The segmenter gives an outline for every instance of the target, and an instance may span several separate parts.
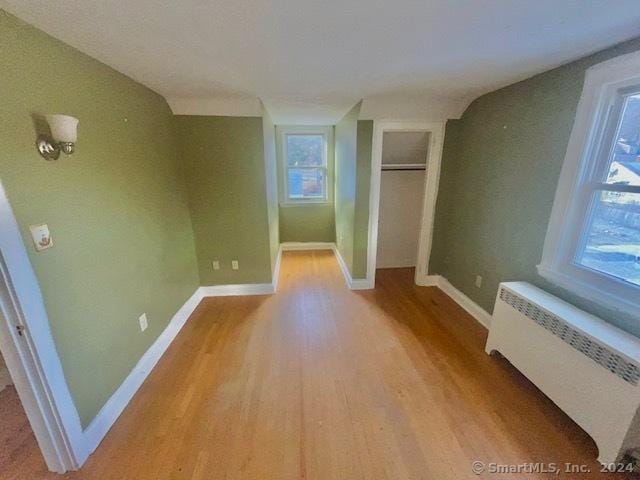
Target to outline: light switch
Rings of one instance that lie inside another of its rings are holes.
[[[53,246],[53,241],[47,224],[42,224],[40,225],[33,225],[29,227],[36,251],[42,251],[47,249]]]

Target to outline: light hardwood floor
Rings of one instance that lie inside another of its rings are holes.
[[[75,479],[314,479],[417,479],[454,480],[479,478],[471,472],[472,462],[515,464],[534,462],[587,464],[593,474],[508,474],[484,475],[480,478],[598,478],[615,479],[623,476],[599,473],[596,448],[589,437],[501,357],[488,357],[482,350],[487,332],[439,289],[413,286],[411,269],[379,270],[375,291],[352,292],[347,289],[332,252],[284,252],[279,291],[273,296],[211,298],[204,300],[104,441],[82,470],[66,476]],[[25,471],[25,478],[41,478],[40,473]]]

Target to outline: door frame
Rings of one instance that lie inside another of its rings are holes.
[[[7,196],[0,181],[0,348],[39,446],[49,470],[59,473],[78,469],[89,455],[84,446],[81,422],[64,376],[61,363],[56,350],[41,292]]]
[[[426,161],[423,203],[420,207],[422,211],[419,233],[417,258],[414,282],[419,285],[425,284],[428,273],[428,267],[432,244],[434,222],[445,128],[445,122],[426,122],[381,120],[374,122],[373,130],[372,163],[370,186],[367,268],[367,282],[368,288],[374,288],[377,257],[381,178],[383,133],[388,132],[430,132],[428,155]]]

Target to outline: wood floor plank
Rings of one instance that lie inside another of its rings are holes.
[[[487,356],[483,350],[487,331],[440,290],[415,286],[411,269],[379,270],[375,291],[349,291],[331,251],[293,252],[283,254],[279,292],[270,296],[208,298],[203,301],[83,470],[67,474],[66,478],[87,480],[130,479],[310,479],[314,480],[397,479],[453,480],[479,478],[471,470],[472,461],[515,465],[534,462],[587,464],[592,474],[560,474],[531,473],[484,475],[480,478],[512,479],[540,478],[617,479],[625,476],[600,473],[595,445],[585,433],[503,358]],[[26,463],[22,478],[58,478],[33,467]]]

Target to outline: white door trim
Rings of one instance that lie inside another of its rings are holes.
[[[0,346],[35,435],[49,469],[59,473],[79,468],[88,456],[84,443],[80,419],[64,377],[62,367],[55,346],[41,293],[7,197],[0,183]],[[24,328],[22,336],[17,333],[16,324]]]
[[[370,191],[368,243],[367,278],[368,288],[374,288],[377,252],[382,156],[382,144],[384,132],[394,131],[398,132],[427,131],[431,133],[425,176],[425,188],[423,198],[421,224],[419,236],[417,263],[415,275],[415,284],[423,284],[428,274],[428,267],[432,241],[436,201],[439,183],[440,169],[445,128],[445,122],[424,122],[390,121],[374,121],[372,165]]]

